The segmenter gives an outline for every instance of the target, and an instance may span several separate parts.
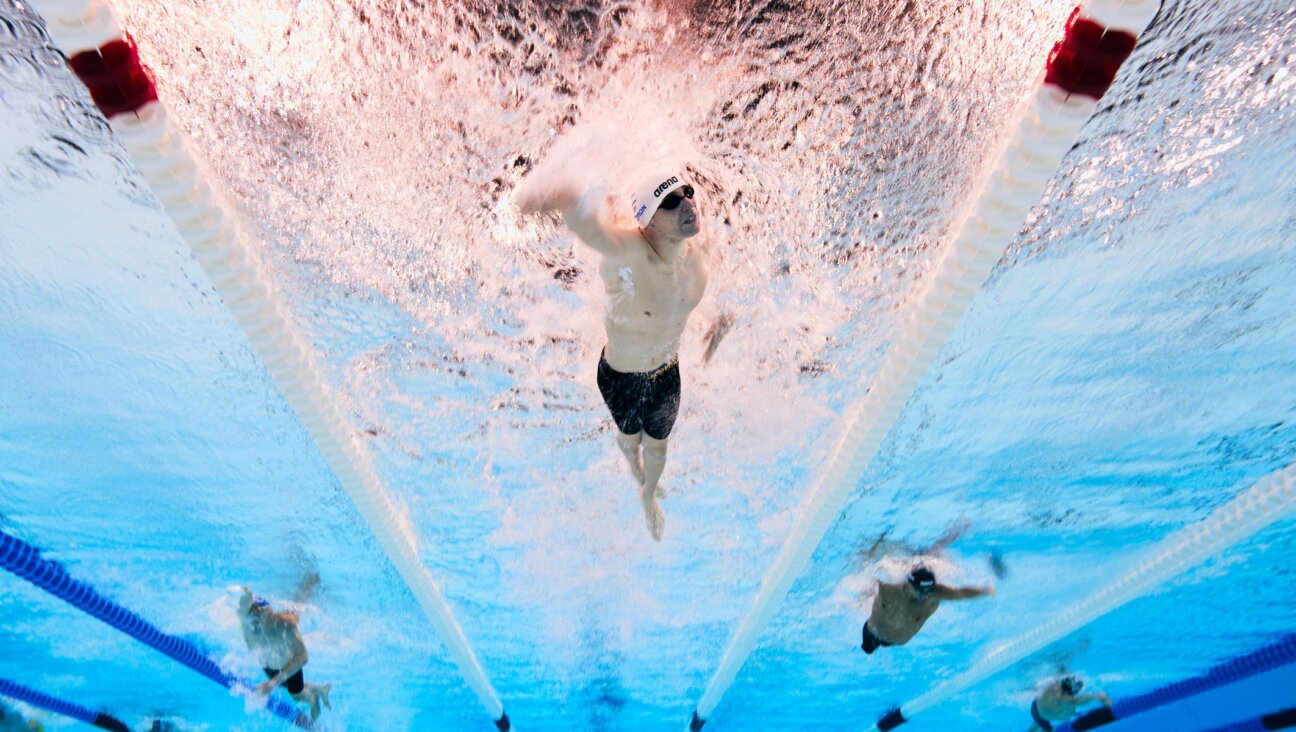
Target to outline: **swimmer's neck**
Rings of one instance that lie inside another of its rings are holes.
[[[651,228],[640,227],[639,232],[645,241],[663,263],[672,265],[678,261],[684,248],[685,238],[668,236],[660,234]]]

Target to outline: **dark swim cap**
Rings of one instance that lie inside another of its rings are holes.
[[[1060,687],[1063,693],[1069,696],[1076,696],[1084,686],[1084,682],[1075,676],[1067,676],[1062,679],[1060,683]]]
[[[908,577],[909,584],[916,590],[920,592],[928,592],[934,589],[936,582],[935,577],[932,571],[924,566],[920,565],[912,570]]]

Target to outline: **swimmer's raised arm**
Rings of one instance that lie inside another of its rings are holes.
[[[612,228],[605,220],[609,197],[605,187],[593,186],[580,195],[571,187],[562,187],[544,191],[527,189],[519,192],[517,203],[520,211],[524,213],[535,213],[557,211],[563,214],[565,225],[587,245],[606,256],[616,256],[622,254],[622,246],[612,232]]]
[[[565,186],[557,186],[546,188],[539,185],[528,185],[524,183],[517,191],[516,202],[520,212],[526,214],[544,213],[556,211],[565,212],[576,205],[580,197],[579,193],[573,188]]]

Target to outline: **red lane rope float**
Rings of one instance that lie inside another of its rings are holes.
[[[1081,8],[1077,7],[1069,18],[1064,39],[1055,45],[1048,58],[1045,83],[1054,85],[1072,94],[1088,96],[1096,100],[1100,99],[1109,88],[1121,66],[1134,50],[1137,40],[1136,35],[1123,31],[1109,29],[1092,19],[1081,16]]]
[[[1159,6],[1159,0],[1086,0],[1069,18],[1059,42],[1045,59],[1044,76],[1000,160],[974,202],[974,208],[935,267],[928,290],[917,300],[901,335],[893,341],[879,369],[874,375],[861,374],[860,385],[869,387],[861,399],[842,410],[840,434],[822,470],[808,489],[784,544],[764,576],[748,611],[741,617],[695,708],[687,729],[697,732],[715,711],[795,581],[807,567],[817,546],[838,517],[903,409],[974,298],[1071,147]],[[884,717],[877,725],[880,730],[892,729],[913,714],[960,689],[947,685]],[[978,681],[964,675],[958,683]]]
[[[77,53],[69,59],[72,70],[88,89],[93,100],[106,117],[110,119],[117,115],[136,112],[147,104],[158,100],[155,86],[139,57],[136,46],[128,34],[97,48]]]

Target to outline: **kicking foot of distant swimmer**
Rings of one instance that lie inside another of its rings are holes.
[[[643,490],[641,494],[641,500],[645,513],[645,517],[648,528],[654,540],[660,542],[663,536],[665,519],[657,497],[657,490]]]

